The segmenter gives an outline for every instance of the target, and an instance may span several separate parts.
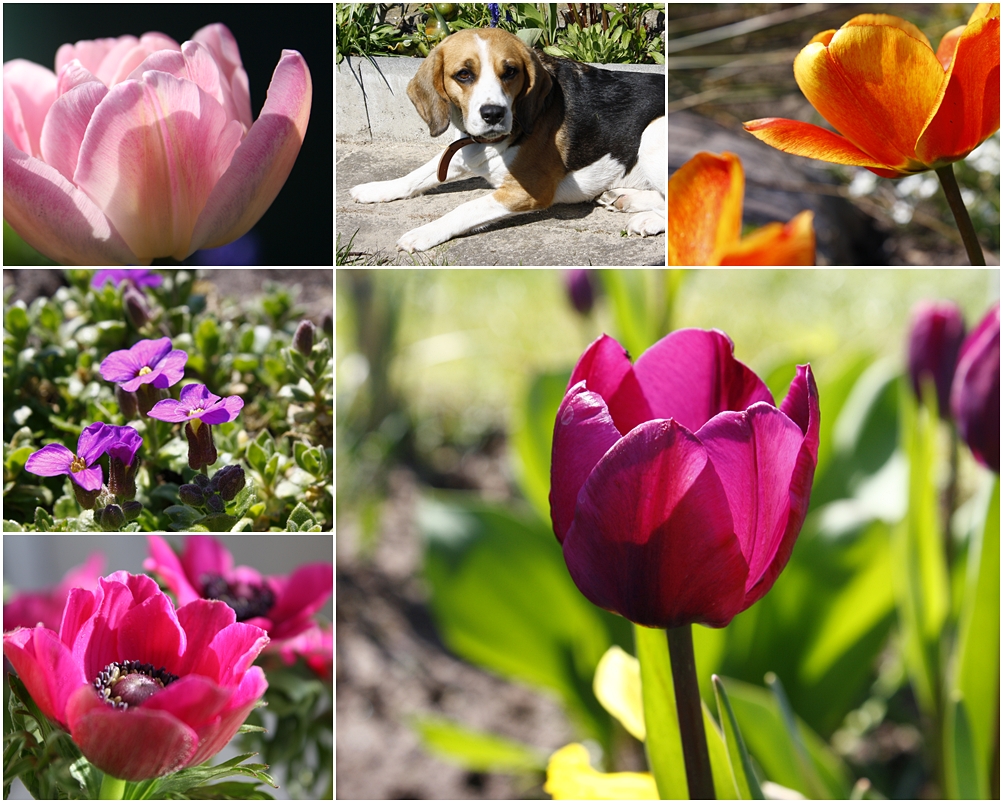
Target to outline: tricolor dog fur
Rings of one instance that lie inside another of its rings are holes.
[[[349,190],[352,198],[359,203],[378,203],[415,196],[443,182],[471,175],[482,176],[496,189],[490,194],[463,204],[434,221],[403,234],[396,245],[407,252],[424,251],[474,229],[518,213],[544,209],[555,203],[575,203],[597,199],[608,207],[632,214],[626,225],[628,234],[655,235],[666,231],[667,132],[663,75],[604,70],[530,49],[515,36],[499,29],[468,29],[451,34],[432,50],[408,85],[407,93],[434,138],[453,125],[464,136],[439,156],[401,178],[358,185]]]

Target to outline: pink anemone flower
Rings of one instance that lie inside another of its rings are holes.
[[[166,587],[175,594],[179,605],[202,598],[223,600],[236,610],[238,621],[244,621],[266,629],[272,641],[269,651],[279,650],[282,642],[299,635],[314,625],[312,616],[330,596],[333,586],[333,566],[329,563],[317,563],[300,566],[288,577],[263,575],[251,567],[235,566],[232,555],[221,542],[207,535],[187,535],[183,554],[179,557],[164,539],[156,535],[148,535],[148,541],[151,557],[144,560],[144,568],[159,575]]]
[[[208,760],[229,742],[268,687],[262,669],[251,665],[269,641],[266,632],[250,624],[236,622],[233,609],[219,602],[198,599],[177,609],[150,577],[118,572],[99,580],[97,590],[71,589],[58,633],[46,627],[20,628],[4,634],[4,652],[44,715],[69,732],[86,759],[114,778],[137,781],[159,777]]]
[[[58,630],[69,592],[74,588],[92,589],[96,587],[105,565],[104,554],[95,551],[88,558],[84,564],[70,569],[59,583],[53,587],[34,591],[16,592],[3,607],[3,631],[12,630],[16,627],[33,627],[40,624],[53,630]]]
[[[245,234],[265,213],[288,177],[304,139],[312,101],[312,78],[302,55],[294,50],[283,50],[258,119],[253,121],[247,77],[235,38],[222,23],[203,27],[182,45],[160,33],[78,42],[58,49],[55,72],[20,58],[4,63],[4,218],[27,242],[50,258],[68,265],[148,265],[157,258],[185,259],[197,250],[224,246]]]

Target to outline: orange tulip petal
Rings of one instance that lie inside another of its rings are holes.
[[[827,46],[820,42],[808,45],[797,56],[794,63],[795,78],[806,97],[825,119],[860,149],[870,155],[873,162],[904,173],[927,168],[915,159],[915,144],[935,104],[943,82],[944,70],[926,39],[914,26],[886,15],[863,15],[844,26],[832,36]],[[877,19],[883,24],[866,24]]]
[[[798,214],[788,224],[771,223],[757,230],[730,249],[722,258],[720,264],[726,266],[815,266],[815,233],[813,227],[813,211],[806,210]]]
[[[963,158],[1000,127],[1000,20],[998,15],[983,17],[972,22],[966,27],[958,40],[942,90],[942,97],[915,148],[918,158],[931,166],[940,166]]]
[[[716,265],[715,254],[719,254],[738,240],[740,235],[744,184],[744,174],[739,158],[727,151],[720,156],[701,151],[674,173],[668,184],[668,241],[669,265]]]
[[[889,168],[860,149],[846,138],[815,125],[781,118],[764,118],[743,123],[744,128],[758,138],[775,148],[788,153],[838,164],[861,166],[869,168]],[[895,178],[906,173],[896,173]]]

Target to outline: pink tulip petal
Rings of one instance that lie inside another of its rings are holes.
[[[219,23],[215,23],[202,28],[192,36],[192,40],[208,47],[223,73],[224,87],[228,96],[226,105],[228,109],[232,109],[237,119],[243,124],[245,131],[251,128],[253,121],[250,98],[248,77],[243,67],[237,42],[227,27]]]
[[[726,492],[737,536],[749,568],[746,584],[750,587],[757,582],[773,559],[784,532],[790,507],[789,491],[794,468],[804,436],[796,424],[776,408],[760,401],[743,412],[725,412],[714,417],[696,433],[705,447]]]
[[[100,699],[93,688],[85,686],[78,689],[70,698],[66,708],[71,735],[91,763],[116,778],[137,781],[160,776],[176,771],[187,765],[198,747],[198,734],[170,713],[143,706],[130,708],[127,712],[117,711]]]
[[[633,369],[645,397],[652,410],[651,418],[673,418],[694,433],[715,415],[727,410],[743,410],[759,400],[773,404],[772,395],[757,375],[733,356],[734,345],[728,336],[717,330],[684,329],[675,331],[655,344],[641,355]]]
[[[228,168],[213,189],[203,212],[196,223],[189,250],[180,259],[202,248],[212,248],[229,243],[246,233],[267,210],[287,179],[301,147],[308,123],[312,98],[312,83],[309,69],[299,52],[283,49],[283,54],[273,74],[266,101],[259,116],[234,154]]]
[[[39,143],[44,119],[56,96],[56,75],[44,67],[22,59],[15,59],[3,64],[4,104],[4,132],[20,150],[37,157],[40,153]]]
[[[727,497],[700,441],[675,421],[657,420],[640,425],[617,443],[592,471],[580,494],[574,521],[562,545],[570,574],[580,590],[592,602],[645,626],[666,628],[694,622],[723,627],[743,604],[748,569],[733,531]]]
[[[227,120],[221,106],[192,82],[150,70],[141,81],[126,81],[115,86],[95,111],[81,148],[75,182],[102,208],[132,249],[147,265],[152,258],[170,256],[182,259],[188,254],[191,231],[216,181],[227,167],[240,138],[240,124]]]
[[[65,265],[106,265],[149,264],[149,260],[142,262],[134,255],[109,220],[88,196],[68,181],[54,168],[18,149],[5,133],[3,169],[4,191],[4,218],[26,242],[53,260]]]
[[[54,102],[44,123],[40,145],[42,159],[61,173],[67,180],[72,181],[76,167],[79,148],[94,110],[107,94],[109,89],[95,79],[78,81],[74,87],[69,85],[72,81],[91,75],[74,61],[61,75],[60,80],[67,79],[66,88]]]

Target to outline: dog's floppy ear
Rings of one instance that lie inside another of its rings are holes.
[[[525,62],[526,84],[515,102],[513,110],[515,118],[521,130],[526,134],[531,134],[536,119],[543,109],[547,98],[552,88],[552,79],[536,52],[533,48],[525,47]]]
[[[443,133],[449,125],[450,121],[449,103],[444,89],[442,43],[431,51],[409,83],[407,89],[407,94],[421,117],[428,125],[431,137],[435,137]]]

